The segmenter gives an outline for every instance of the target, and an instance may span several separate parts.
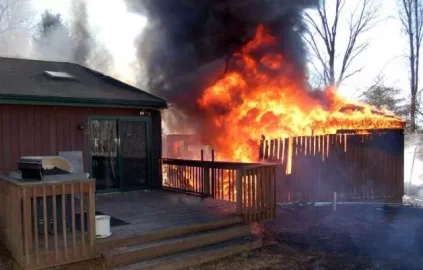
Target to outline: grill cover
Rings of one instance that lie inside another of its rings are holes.
[[[46,156],[42,157],[38,156],[26,156],[20,158],[18,162],[18,167],[22,174],[22,180],[42,180],[44,175],[53,175],[68,174],[72,172],[72,166],[70,162],[63,158],[58,156]]]

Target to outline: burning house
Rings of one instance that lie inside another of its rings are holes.
[[[198,158],[199,154],[187,151],[191,144],[198,146],[198,139],[211,145],[216,151],[217,160],[252,162],[276,162],[282,164],[283,172],[278,178],[278,201],[307,200],[331,200],[334,192],[339,192],[340,200],[369,199],[380,199],[401,200],[403,193],[403,134],[404,122],[399,118],[389,113],[375,109],[368,105],[349,101],[341,97],[331,88],[317,92],[310,92],[302,86],[302,78],[288,60],[280,53],[270,50],[275,44],[275,39],[265,27],[259,25],[254,38],[233,55],[233,68],[228,70],[216,83],[205,89],[196,103],[203,113],[205,123],[195,136],[170,135],[167,147],[170,154],[177,148],[179,158]],[[257,53],[264,49],[266,53],[257,59]],[[226,179],[224,185],[229,186],[230,179]],[[303,172],[309,166],[310,173]],[[275,71],[283,68],[282,74]]]
[[[345,100],[332,88],[312,92],[306,81],[305,48],[301,38],[303,10],[316,6],[318,0],[254,1],[231,0],[183,1],[156,0],[152,1],[126,1],[129,8],[147,16],[149,22],[138,43],[137,56],[148,80],[146,87],[153,95],[77,64],[1,58],[5,87],[0,88],[3,125],[0,168],[4,173],[16,170],[16,161],[22,155],[38,155],[77,154],[80,167],[90,172],[90,178],[65,180],[61,179],[17,179],[11,174],[0,175],[2,234],[8,236],[4,244],[23,269],[39,269],[72,263],[104,256],[107,268],[123,267],[133,269],[177,269],[262,247],[263,238],[251,235],[251,224],[275,219],[278,202],[298,200],[326,200],[335,194],[341,199],[398,199],[402,197],[403,123],[399,118],[366,105]],[[162,158],[162,109],[168,108],[168,100],[174,107],[164,114],[166,130],[172,135],[166,136],[166,158]],[[113,193],[99,196],[95,193]]]
[[[289,176],[296,168],[307,166],[307,161],[297,161],[293,156],[300,151],[311,153],[310,147],[318,147],[320,155],[342,161],[343,156],[332,157],[329,151],[324,152],[322,147],[330,148],[337,141],[342,141],[338,149],[348,149],[348,141],[363,141],[384,135],[376,135],[391,133],[386,138],[397,138],[393,142],[382,139],[377,143],[381,152],[395,144],[399,146],[394,150],[400,154],[404,124],[402,120],[389,112],[376,109],[366,104],[347,100],[339,95],[334,87],[312,91],[306,81],[307,73],[305,57],[307,53],[300,34],[304,26],[302,16],[303,9],[314,7],[319,1],[305,1],[267,1],[259,4],[254,1],[207,1],[200,3],[187,2],[173,9],[161,1],[150,2],[142,6],[130,5],[134,10],[148,15],[152,22],[143,34],[138,51],[139,61],[143,63],[149,76],[149,88],[168,99],[174,105],[164,118],[170,134],[166,148],[170,158],[200,159],[199,144],[215,149],[215,159],[221,161],[244,162],[277,161],[285,167],[283,171]],[[393,173],[397,199],[402,196],[401,155],[398,155],[398,173]],[[374,174],[370,177],[373,184],[362,182],[360,188],[365,185],[377,190],[377,183],[384,176]],[[385,194],[374,196],[345,196],[345,198],[378,198],[393,197]],[[166,54],[150,51],[155,45],[164,50]],[[348,164],[336,169],[344,172],[352,170]],[[263,136],[271,140],[267,143],[263,140],[260,151],[260,140]],[[308,142],[307,137],[325,138]],[[332,185],[326,186],[326,190],[335,191]],[[195,137],[184,135],[188,129]],[[281,149],[291,149],[285,155]],[[361,133],[361,135],[351,135],[346,133]],[[356,146],[366,148],[364,143]],[[286,142],[276,144],[275,140]],[[299,147],[304,150],[297,150],[297,140]],[[385,160],[379,164],[386,164]]]

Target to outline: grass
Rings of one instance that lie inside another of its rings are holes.
[[[214,270],[218,269],[227,270],[237,269],[254,270],[264,270],[289,269],[296,270],[311,269],[315,270],[334,269],[373,269],[367,265],[360,264],[363,268],[357,268],[356,261],[345,255],[334,254],[330,255],[320,251],[304,251],[285,244],[275,243],[270,246],[265,247],[259,250],[255,251],[248,255],[235,256],[219,261],[209,263],[195,267],[188,268],[191,270]],[[334,265],[339,266],[334,268]]]
[[[367,206],[347,207],[340,207],[336,213],[332,212],[331,208],[313,207],[303,207],[281,208],[276,219],[266,224],[266,246],[256,251],[189,268],[191,270],[212,270],[217,269],[228,270],[235,269],[239,270],[304,269],[320,270],[333,269],[421,269],[423,258],[423,209],[408,207],[393,208],[387,207]],[[105,260],[99,259],[56,268],[60,270],[75,270],[79,269],[98,270],[105,269]],[[0,269],[14,269],[9,254],[4,248],[0,248]]]

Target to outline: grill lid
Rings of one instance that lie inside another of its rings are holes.
[[[72,164],[67,160],[62,157],[58,156],[25,156],[21,157],[17,163],[20,170],[37,170],[46,171],[56,169],[70,173],[74,170],[73,169]]]

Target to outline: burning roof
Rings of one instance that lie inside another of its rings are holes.
[[[337,94],[336,89],[330,88],[320,91],[310,91],[306,81],[306,48],[303,42],[301,32],[305,27],[302,18],[302,12],[307,8],[312,8],[318,4],[318,0],[254,1],[240,1],[236,0],[222,1],[207,0],[203,1],[126,1],[132,9],[149,17],[149,23],[138,43],[138,60],[145,69],[150,90],[166,99],[174,105],[168,113],[167,124],[170,133],[195,133],[201,137],[205,145],[214,145],[219,160],[246,161],[256,161],[258,144],[262,134],[274,138],[311,135],[334,134],[339,130],[354,130],[403,128],[404,124],[400,119],[366,105],[348,101]]]
[[[303,75],[294,68],[278,50],[271,50],[275,43],[275,38],[268,32],[264,26],[260,25],[257,29],[255,38],[248,43],[238,52],[234,54],[233,61],[226,74],[213,85],[205,89],[202,96],[197,100],[198,105],[206,115],[204,129],[201,133],[206,140],[212,141],[218,150],[219,156],[229,160],[252,161],[257,155],[257,142],[262,134],[275,138],[279,137],[334,134],[339,130],[352,129],[356,130],[404,128],[404,123],[398,118],[375,109],[365,104],[358,104],[350,102],[339,96],[333,88],[326,89],[317,97],[309,92],[305,86]]]

